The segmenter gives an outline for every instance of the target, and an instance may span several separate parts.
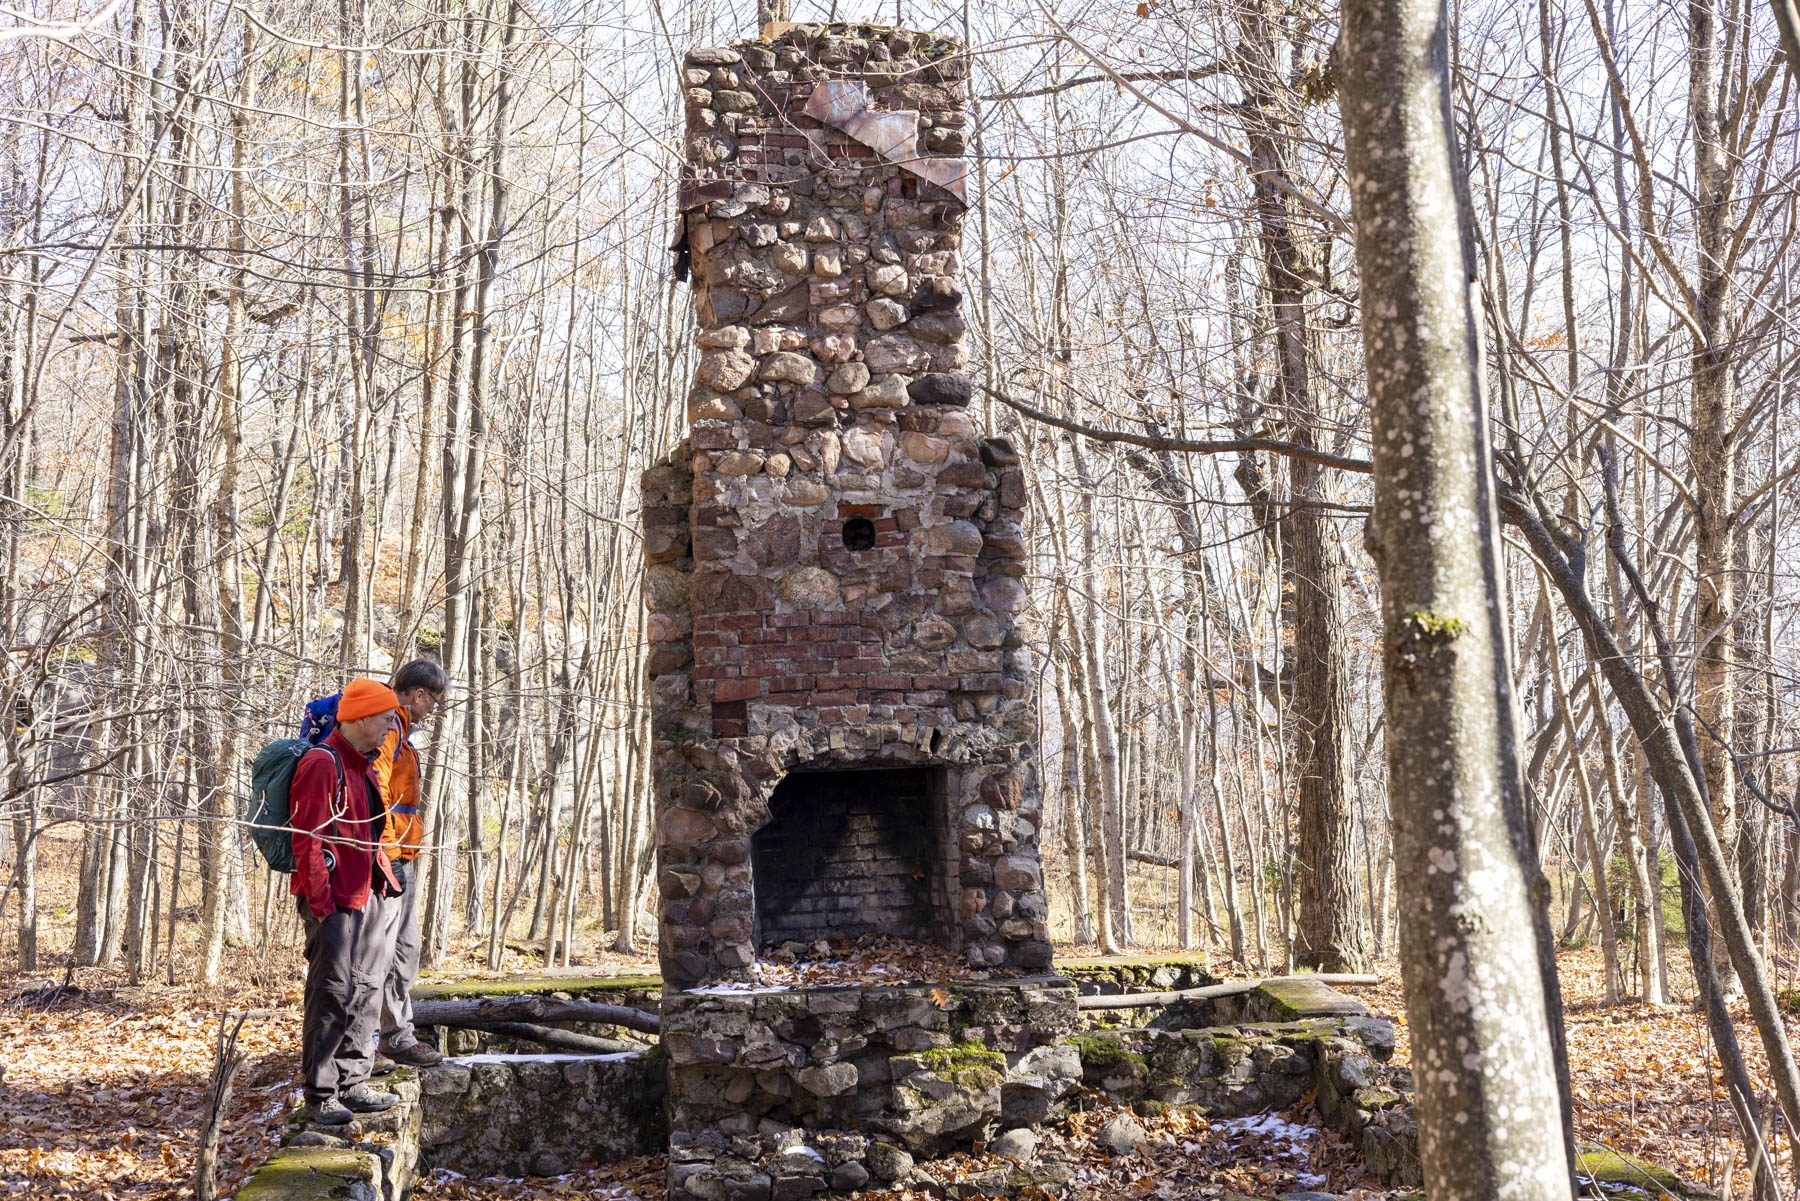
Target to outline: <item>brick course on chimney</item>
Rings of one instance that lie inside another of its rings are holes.
[[[1018,615],[1025,602],[1024,481],[1015,451],[1002,439],[982,439],[970,413],[961,282],[967,60],[955,43],[926,34],[837,25],[784,27],[768,41],[691,52],[684,67],[688,135],[677,258],[692,272],[699,358],[687,404],[689,439],[643,476],[663,974],[672,987],[747,976],[762,937],[792,935],[769,915],[795,912],[828,875],[844,933],[896,923],[894,865],[927,852],[900,836],[869,843],[872,829],[934,831],[914,933],[946,943],[978,968],[1044,968],[1051,960],[1038,844],[1039,798],[1033,762],[1034,706]],[[815,848],[816,873],[757,871],[753,837],[771,821],[770,794],[789,773],[863,770],[855,850]],[[924,789],[878,768],[930,772]],[[861,900],[849,865],[860,855],[869,867]]]

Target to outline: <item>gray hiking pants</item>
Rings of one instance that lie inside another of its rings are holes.
[[[416,858],[392,863],[392,869],[404,889],[399,897],[380,899],[379,904],[380,937],[387,952],[385,970],[381,992],[380,1046],[390,1050],[408,1047],[417,1041],[412,1014],[411,992],[418,973],[420,954],[418,930],[418,862]]]
[[[318,1102],[335,1097],[368,1079],[372,1065],[372,1046],[379,1015],[379,988],[386,964],[385,948],[377,935],[371,911],[339,909],[321,921],[312,916],[303,897],[297,900],[307,930],[305,952],[308,965],[303,1004],[302,1053],[303,1092],[307,1101]]]

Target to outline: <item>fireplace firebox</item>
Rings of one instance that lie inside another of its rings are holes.
[[[944,771],[920,768],[799,772],[785,776],[770,796],[771,819],[751,839],[758,944],[765,947],[782,943],[883,934],[947,944],[955,939],[949,878],[956,865],[946,857]]]

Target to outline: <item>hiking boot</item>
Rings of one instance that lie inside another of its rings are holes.
[[[340,1095],[341,1104],[353,1113],[378,1113],[392,1108],[400,1102],[399,1095],[371,1088],[366,1082],[355,1086]]]
[[[445,1058],[440,1052],[420,1042],[416,1041],[406,1046],[386,1048],[385,1053],[398,1063],[416,1067],[435,1067]]]
[[[374,1059],[370,1073],[371,1077],[384,1077],[394,1072],[398,1065],[394,1060],[378,1053]]]
[[[353,1119],[352,1111],[336,1098],[328,1098],[321,1101],[309,1102],[303,1106],[299,1114],[299,1119],[303,1124],[321,1126],[341,1126],[350,1123]]]

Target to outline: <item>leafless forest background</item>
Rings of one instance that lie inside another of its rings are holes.
[[[602,0],[581,7],[507,0],[116,1],[99,12],[52,2],[0,44],[0,959],[29,972],[100,963],[171,982],[247,971],[298,923],[237,825],[251,754],[343,679],[428,652],[450,669],[454,701],[424,734],[432,845],[423,930],[431,962],[502,967],[645,949],[652,868],[635,478],[678,434],[691,361],[688,294],[670,275],[683,51],[752,35],[749,5]],[[1377,581],[1363,545],[1370,492],[1359,300],[1332,55],[1336,9],[1300,0],[828,4],[800,0],[793,18],[899,21],[963,37],[971,50],[977,204],[964,257],[982,419],[1021,447],[1033,485],[1033,620],[1042,696],[1041,770],[1061,943],[1202,947],[1251,968],[1362,963],[1394,954],[1394,886],[1384,772]],[[1715,822],[1764,947],[1790,972],[1800,888],[1795,715],[1796,230],[1800,127],[1773,20],[1762,4],[1546,0],[1456,5],[1454,104],[1474,212],[1495,439],[1509,484],[1579,564],[1579,586],[1663,711],[1691,727]],[[1521,755],[1557,935],[1602,946],[1611,994],[1663,998],[1683,921],[1656,775],[1540,556],[1511,540],[1506,559]]]

